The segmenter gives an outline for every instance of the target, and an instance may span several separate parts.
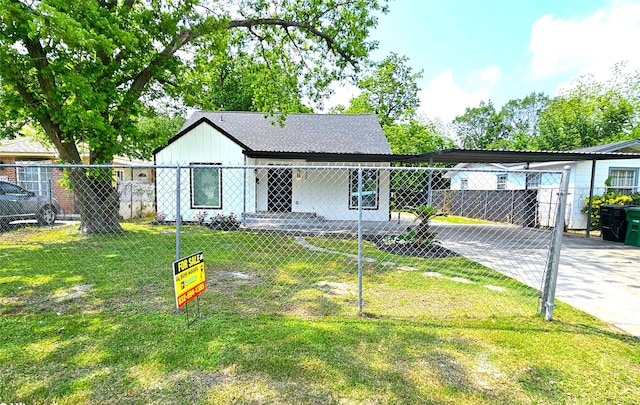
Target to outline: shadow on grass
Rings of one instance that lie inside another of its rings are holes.
[[[184,313],[175,313],[170,265],[174,258],[172,233],[161,226],[150,230],[133,226],[123,236],[81,236],[75,233],[53,235],[53,240],[42,242],[40,232],[26,231],[1,241],[3,266],[0,272],[0,296],[4,310],[0,318],[0,362],[11,366],[0,377],[0,398],[12,398],[24,402],[54,402],[87,403],[131,399],[138,402],[289,403],[375,402],[380,403],[493,403],[562,402],[563,386],[547,391],[543,379],[550,375],[561,383],[575,378],[531,354],[550,346],[559,346],[569,337],[594,338],[596,347],[622,346],[621,352],[637,350],[638,342],[588,324],[573,324],[569,321],[546,323],[536,316],[477,319],[430,317],[414,319],[362,318],[355,316],[352,267],[323,252],[310,253],[287,238],[264,239],[257,247],[254,236],[197,229],[184,237],[185,250],[204,249],[210,287],[201,300],[203,318],[187,329]],[[597,374],[616,365],[616,357],[588,373]],[[253,277],[246,279],[229,276],[237,272]],[[603,388],[585,387],[587,393]],[[603,376],[603,386],[612,380]],[[629,361],[639,364],[637,356]]]

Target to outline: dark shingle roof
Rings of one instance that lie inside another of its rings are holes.
[[[578,149],[573,150],[572,152],[626,152],[637,153],[640,149],[640,140],[633,139],[613,143]]]
[[[193,114],[184,125],[178,134],[169,141],[170,143],[201,123],[206,122],[251,151],[274,152],[323,153],[358,154],[393,154],[375,115],[369,114],[288,114],[282,126],[277,121],[277,117],[265,117],[265,113],[243,112],[206,112],[200,111]]]

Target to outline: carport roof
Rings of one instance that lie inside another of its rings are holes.
[[[418,156],[416,160],[408,158],[410,160],[424,162],[471,163],[514,163],[537,162],[568,161],[626,159],[640,159],[640,153],[603,152],[583,151],[553,151],[507,150],[465,149],[449,149],[426,153]]]
[[[257,158],[304,159],[308,161],[370,162],[437,163],[516,163],[541,162],[610,160],[615,159],[640,159],[640,153],[601,152],[581,151],[544,151],[465,149],[446,149],[417,155],[387,154],[328,153],[283,152],[245,151],[246,156]]]

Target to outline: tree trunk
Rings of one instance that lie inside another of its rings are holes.
[[[116,189],[113,187],[111,179],[111,170],[107,168],[102,169],[91,169],[93,176],[87,177],[85,169],[79,168],[68,169],[72,187],[78,202],[81,216],[81,229],[83,234],[104,233],[121,233],[123,230],[119,222],[119,197]],[[98,176],[94,171],[99,170]]]

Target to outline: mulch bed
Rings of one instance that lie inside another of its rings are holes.
[[[402,243],[398,242],[390,243],[381,238],[373,241],[378,249],[388,253],[406,256],[410,256],[426,258],[444,258],[457,257],[458,254],[434,242],[430,243],[424,243],[406,242]]]

